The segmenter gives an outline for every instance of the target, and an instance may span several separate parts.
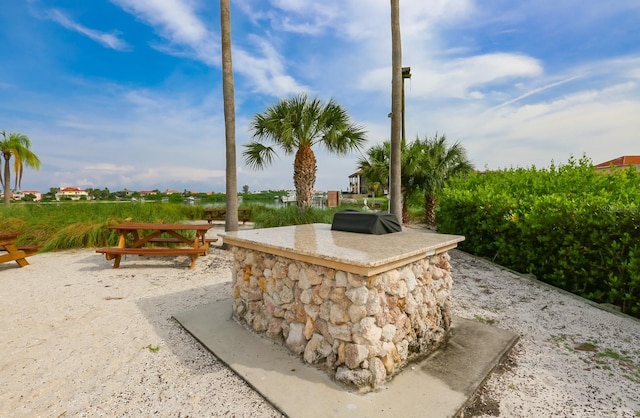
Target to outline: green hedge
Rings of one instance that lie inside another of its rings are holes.
[[[466,239],[459,248],[520,272],[533,274],[540,280],[598,302],[619,305],[624,312],[640,318],[640,175],[633,167],[623,170],[615,170],[608,174],[594,172],[590,160],[583,158],[578,161],[570,159],[567,165],[545,169],[509,169],[457,179],[440,196],[437,218],[439,232],[465,235]]]

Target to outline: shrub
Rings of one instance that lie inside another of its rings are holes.
[[[578,161],[570,159],[568,165],[539,170],[535,168],[503,170],[456,179],[440,198],[437,220],[439,232],[462,234],[466,237],[460,248],[520,272],[533,274],[545,282],[599,302],[606,302],[620,306],[624,312],[640,317],[640,206],[640,174],[632,167],[625,170],[614,170],[609,174],[595,173],[589,160],[584,157]]]

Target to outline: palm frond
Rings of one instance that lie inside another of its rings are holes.
[[[273,148],[258,142],[252,142],[244,146],[245,150],[243,151],[243,155],[245,162],[250,168],[258,170],[272,164],[274,159],[277,154]]]

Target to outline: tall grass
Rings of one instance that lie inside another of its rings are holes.
[[[106,203],[86,202],[61,202],[37,204],[13,204],[7,207],[0,207],[0,233],[19,232],[18,245],[42,245],[41,251],[49,251],[78,248],[89,248],[114,245],[118,242],[118,234],[108,227],[129,219],[136,222],[167,223],[175,223],[202,219],[204,214],[202,206],[191,206],[175,203],[139,203],[125,202],[121,203],[111,202]],[[310,223],[331,223],[336,212],[350,208],[358,208],[343,205],[337,208],[300,210],[294,206],[282,208],[271,208],[260,205],[253,205],[251,211],[251,220],[257,228],[261,228]]]
[[[279,227],[279,226],[294,225],[314,223],[331,223],[335,212],[346,209],[345,207],[326,209],[316,209],[312,208],[304,210],[300,210],[295,206],[290,206],[282,208],[272,208],[261,206],[253,206],[251,216],[256,228]]]
[[[0,233],[19,232],[18,245],[42,245],[42,251],[113,245],[118,241],[117,233],[108,227],[129,219],[138,222],[169,223],[200,219],[204,216],[202,207],[167,203],[117,203],[63,202],[47,204],[16,204],[0,208]]]

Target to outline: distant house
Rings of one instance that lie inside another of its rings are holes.
[[[15,190],[13,191],[12,191],[10,196],[12,200],[23,200],[25,196],[30,195],[31,195],[35,196],[34,201],[40,201],[42,198],[41,192],[37,191],[27,190]],[[0,193],[0,199],[4,199],[4,193]]]
[[[140,196],[150,196],[155,195],[157,194],[155,190],[140,190],[139,193]]]
[[[623,156],[595,165],[594,168],[596,171],[600,171],[605,172],[610,171],[611,167],[624,169],[632,165],[640,170],[640,156],[636,155],[637,156]]]
[[[353,194],[368,194],[367,187],[363,184],[361,176],[363,171],[359,170],[349,176],[349,192]]]
[[[61,188],[55,195],[56,200],[58,201],[62,199],[79,200],[82,198],[88,199],[88,195],[87,191],[77,188],[70,187],[66,188]]]
[[[24,199],[24,197],[28,195],[32,195],[35,196],[34,201],[39,201],[43,198],[41,192],[33,190],[21,190],[23,191],[15,192],[13,194],[13,198],[17,200],[20,199]]]
[[[172,189],[167,189],[165,192],[165,194],[169,195],[174,194],[181,194],[182,192],[178,190]]]

